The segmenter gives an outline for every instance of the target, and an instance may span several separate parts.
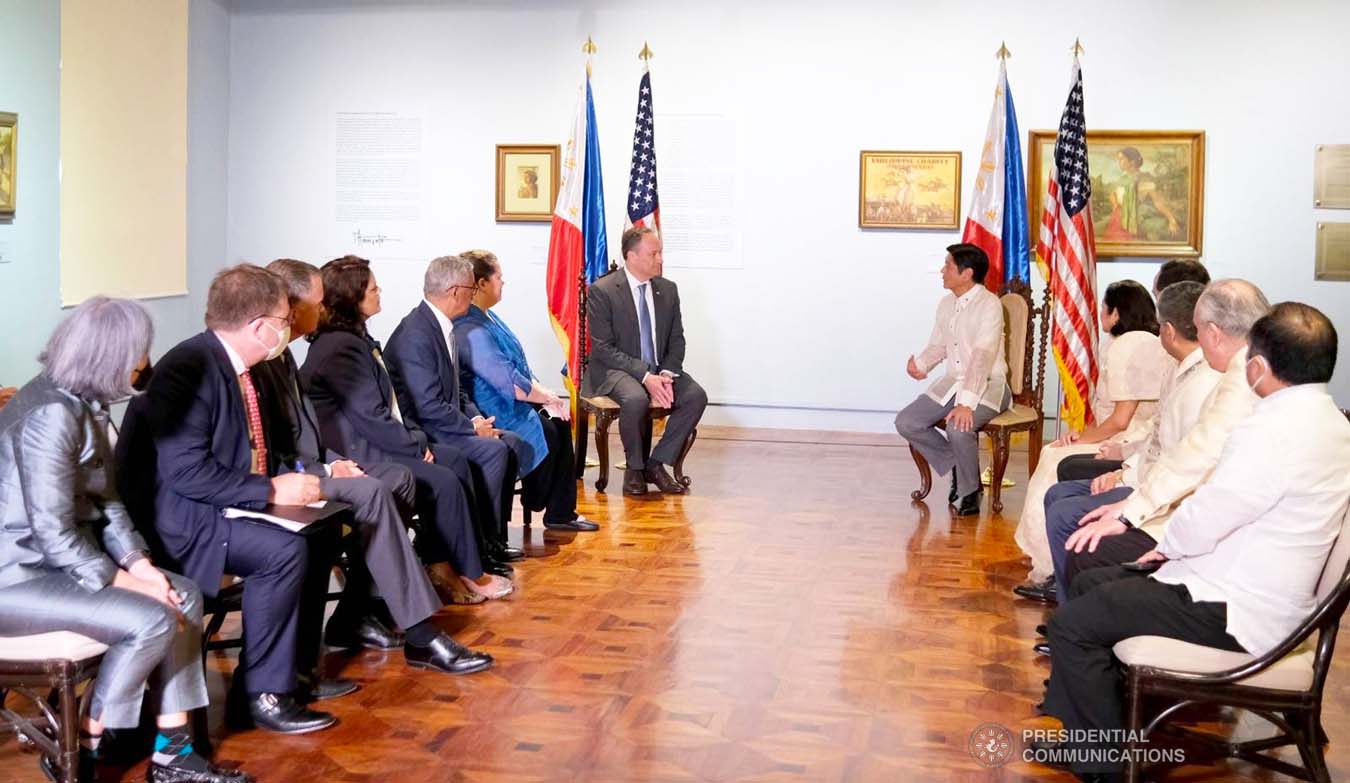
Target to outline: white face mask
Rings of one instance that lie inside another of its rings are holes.
[[[1248,384],[1254,394],[1259,394],[1256,387],[1262,382],[1268,373],[1264,371],[1255,381]],[[1261,357],[1253,357],[1246,362],[1250,367],[1251,362],[1256,361]]]
[[[264,322],[265,326],[277,335],[278,340],[275,346],[269,348],[260,340],[255,336],[255,340],[268,351],[266,359],[271,360],[280,357],[284,352],[290,340],[290,324],[279,330]]]

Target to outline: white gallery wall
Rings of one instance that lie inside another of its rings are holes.
[[[1315,282],[1312,269],[1316,220],[1350,220],[1350,213],[1312,209],[1313,148],[1317,143],[1350,143],[1350,102],[1342,98],[1350,60],[1342,35],[1350,26],[1350,4],[1336,2],[1038,3],[800,2],[676,3],[564,2],[373,2],[234,0],[229,27],[227,223],[223,263],[291,256],[318,262],[352,251],[374,259],[387,311],[371,324],[381,339],[419,298],[421,274],[430,256],[484,246],[502,257],[508,287],[499,311],[523,339],[537,374],[555,386],[561,355],[547,322],[543,290],[549,225],[494,222],[494,144],[565,143],[584,69],[581,45],[589,34],[597,45],[593,86],[603,159],[611,256],[618,256],[643,41],[651,46],[660,172],[707,172],[709,182],[662,183],[665,202],[727,199],[719,252],[667,249],[667,273],[681,288],[689,350],[686,366],[709,389],[711,422],[764,426],[889,431],[892,414],[921,389],[902,369],[927,336],[941,291],[936,268],[959,231],[865,231],[857,227],[858,153],[864,149],[964,151],[963,218],[990,108],[1000,40],[1014,53],[1009,68],[1022,131],[1055,127],[1066,96],[1073,39],[1081,36],[1089,128],[1206,130],[1204,259],[1215,276],[1249,277],[1275,300],[1300,299],[1322,308],[1350,336],[1350,283]],[[354,245],[352,224],[337,220],[337,115],[377,111],[411,120],[420,131],[416,175],[399,183],[416,220],[381,225],[383,245]],[[1150,283],[1157,262],[1112,262],[1099,266],[1100,286],[1127,277]],[[1350,405],[1350,359],[1342,358],[1333,389],[1342,405]]]

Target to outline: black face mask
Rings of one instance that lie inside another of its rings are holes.
[[[147,366],[139,371],[136,379],[132,384],[132,388],[138,392],[142,392],[146,390],[153,376],[153,364],[147,364]]]

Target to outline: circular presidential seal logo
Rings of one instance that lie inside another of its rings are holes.
[[[987,723],[977,727],[970,736],[968,747],[971,754],[980,765],[987,768],[1000,767],[1012,760],[1015,752],[1013,733],[1007,728],[999,724]]]

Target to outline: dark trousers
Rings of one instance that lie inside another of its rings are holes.
[[[366,467],[368,476],[351,478],[327,478],[320,480],[325,497],[352,506],[354,546],[348,549],[349,566],[342,595],[329,623],[349,629],[377,610],[377,602],[371,596],[372,583],[378,589],[395,623],[404,630],[438,612],[442,605],[410,543],[396,497],[411,505],[415,498],[415,481],[409,468],[389,463],[378,463]],[[301,618],[299,666],[302,672],[312,672],[317,666],[320,652],[321,632],[331,568],[341,549],[340,531],[335,529],[307,537],[312,545]]]
[[[504,544],[511,513],[512,494],[518,471],[512,442],[517,436],[512,433],[503,431],[499,438],[488,438],[471,435],[458,437],[433,445],[433,450],[438,456],[447,451],[455,451],[467,464],[469,480],[481,529],[493,544]]]
[[[1057,466],[1057,481],[1090,480],[1104,474],[1118,470],[1123,466],[1123,462],[1118,460],[1099,459],[1091,454],[1073,454],[1060,461]]]
[[[664,435],[651,451],[650,460],[670,466],[677,460],[686,440],[693,432],[701,419],[708,402],[706,391],[688,374],[682,374],[673,380],[674,404],[666,420]],[[651,401],[646,389],[638,380],[617,371],[611,371],[617,380],[609,395],[620,404],[619,429],[628,469],[637,470],[645,468],[648,458],[644,446],[644,430]]]
[[[542,410],[537,413],[541,421],[548,448],[548,454],[530,473],[523,477],[523,504],[532,511],[544,510],[544,523],[570,522],[576,518],[577,481],[575,474],[574,455],[570,424],[562,420],[549,417]]]
[[[1052,671],[1045,703],[1047,712],[1061,719],[1066,730],[1121,731],[1124,727],[1123,700],[1112,647],[1123,639],[1144,635],[1156,635],[1242,653],[1242,647],[1226,630],[1226,603],[1193,601],[1186,587],[1163,583],[1117,566],[1097,569],[1081,574],[1071,589],[1072,600],[1058,608],[1047,623],[1052,659]],[[1078,762],[1071,765],[1075,772],[1118,772],[1123,765],[1110,763],[1096,764]],[[1092,746],[1071,744],[1075,751],[1120,747],[1119,742]]]
[[[421,523],[417,535],[417,551],[424,563],[448,562],[458,574],[474,579],[482,575],[482,558],[471,498],[472,477],[466,460],[456,452],[437,446],[431,446],[436,462],[428,463],[416,458],[398,457],[394,461],[411,471],[416,485],[416,506]]]
[[[1130,495],[1133,491],[1130,487],[1118,486],[1106,492],[1095,495],[1091,494],[1091,481],[1087,479],[1060,481],[1046,492],[1044,503],[1047,540],[1053,562],[1056,587],[1059,603],[1069,600],[1068,589],[1076,570],[1070,573],[1069,564],[1079,556],[1089,554],[1085,551],[1078,554],[1067,551],[1065,547],[1066,542],[1079,528],[1079,522],[1085,514],[1101,506],[1122,500]],[[1102,553],[1102,547],[1113,548],[1115,536],[1103,539],[1098,546],[1098,553]]]
[[[227,521],[231,532],[225,562],[226,573],[244,577],[245,585],[242,600],[243,646],[234,676],[248,694],[287,693],[296,687],[297,660],[302,592],[308,569],[309,549],[305,537],[264,523],[236,519]]]

